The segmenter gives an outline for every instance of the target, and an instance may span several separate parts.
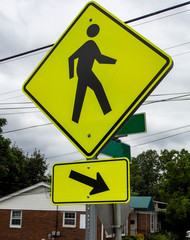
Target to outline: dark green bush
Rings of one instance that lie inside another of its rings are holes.
[[[136,236],[128,236],[123,239],[124,240],[138,240],[138,237]]]

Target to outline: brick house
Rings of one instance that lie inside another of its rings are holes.
[[[142,233],[146,235],[152,234],[158,232],[161,228],[161,224],[159,220],[158,213],[160,209],[157,207],[155,210],[155,206],[156,202],[153,202],[152,198],[148,196],[138,197],[139,196],[135,197],[131,197],[130,204],[131,211],[130,214],[130,234],[133,235],[137,233]]]
[[[13,240],[46,240],[50,239],[52,240],[56,239],[65,240],[85,240],[85,213],[86,205],[67,205],[55,206],[51,204],[50,188],[49,184],[42,182],[0,198],[0,239]],[[154,205],[151,197],[135,197],[131,197],[130,206],[130,214],[128,219],[123,227],[123,236],[137,233],[138,232],[142,232],[146,234],[157,231],[157,224],[155,220],[157,215],[155,211]],[[104,228],[99,219],[97,219],[97,240],[111,239],[112,236],[108,236]],[[142,203],[142,198],[143,198],[144,205],[138,203]],[[140,202],[136,199],[141,198]]]

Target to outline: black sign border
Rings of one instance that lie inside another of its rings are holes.
[[[130,199],[130,169],[129,160],[126,158],[117,158],[113,159],[96,160],[77,162],[59,163],[53,165],[52,170],[52,181],[51,185],[52,191],[51,199],[53,204],[57,205],[61,205],[78,204],[87,204],[106,203],[125,203],[129,201]],[[54,199],[54,187],[55,183],[54,178],[54,168],[58,165],[66,165],[81,164],[85,164],[89,165],[89,163],[92,164],[100,163],[101,162],[105,162],[107,163],[111,161],[125,161],[126,163],[126,172],[127,176],[126,180],[127,190],[127,194],[126,199],[119,200],[115,201],[116,200],[104,201],[89,201],[91,200],[83,201],[77,201],[59,202],[55,202]]]

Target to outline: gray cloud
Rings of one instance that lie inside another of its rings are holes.
[[[73,0],[67,1],[53,0],[39,1],[35,0],[27,1],[11,0],[9,1],[3,1],[3,6],[0,10],[0,58],[2,58],[53,43],[56,41],[87,2],[86,0],[81,1]],[[51,166],[55,161],[69,161],[84,158],[70,142],[62,135],[57,128],[53,126],[41,127],[8,134],[4,135],[8,137],[26,152],[30,153],[36,148],[41,150],[47,157],[63,155],[54,159],[47,159]],[[190,41],[189,24],[189,12],[185,12],[174,16],[162,19],[137,26],[133,26],[135,30],[163,49],[179,44]],[[139,107],[138,112],[146,112],[147,116],[147,124],[148,132],[123,139],[126,143],[132,138],[175,128],[188,124],[190,119],[189,106],[189,101],[158,103]],[[46,53],[45,52],[0,64],[0,94],[20,89],[25,81]],[[124,21],[139,16],[180,3],[181,1],[156,0],[154,4],[149,1],[128,1],[120,0],[116,1],[100,0],[99,3],[118,17]],[[186,54],[174,58],[174,68],[155,90],[153,94],[181,92],[190,92],[189,75],[189,62],[190,54]],[[144,150],[152,148],[158,150],[166,148],[172,149],[173,148],[180,149],[184,147],[190,150],[190,146],[189,133],[188,133],[161,141],[150,143],[146,145],[132,148],[132,154],[135,155]],[[47,118],[40,113],[11,115],[0,116],[8,118],[8,124],[4,130],[8,130],[17,129],[49,122]],[[19,102],[30,101],[21,91],[5,95],[0,95],[0,103],[4,102]],[[190,45],[183,46],[166,50],[171,56],[179,53],[190,51]],[[164,14],[160,15],[160,17],[188,9],[185,8]],[[141,23],[158,18],[158,16],[138,22]],[[139,141],[135,141],[130,144],[135,145],[143,142]],[[155,97],[150,97],[146,100],[155,100]],[[9,110],[9,112],[17,112],[22,110]],[[35,111],[29,109],[21,111]],[[138,24],[133,22],[130,26]]]

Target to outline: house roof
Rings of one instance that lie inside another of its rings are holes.
[[[0,197],[0,202],[2,202],[3,201],[19,195],[23,194],[27,192],[30,192],[38,188],[43,187],[50,189],[51,188],[49,183],[41,182],[40,182],[36,184],[25,188],[10,194],[5,196],[1,198]]]
[[[32,210],[51,211],[57,211],[58,207],[58,206],[53,205],[51,201],[51,187],[49,183],[41,182],[34,185],[25,188],[16,192],[10,194],[1,198],[0,199],[0,210],[4,209],[27,210]],[[59,211],[77,211],[84,212],[85,210],[85,205],[60,205],[59,207]]]
[[[133,210],[146,211],[155,211],[154,203],[153,202],[152,197],[146,196],[131,196],[130,201],[130,207],[133,208],[135,209]]]

